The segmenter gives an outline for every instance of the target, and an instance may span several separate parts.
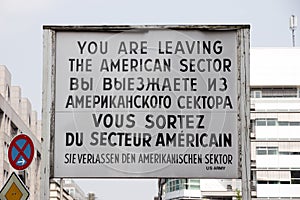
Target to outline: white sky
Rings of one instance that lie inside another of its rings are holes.
[[[12,84],[21,86],[23,97],[27,97],[31,100],[33,109],[41,113],[42,97],[42,53],[43,49],[42,30],[42,25],[85,25],[130,24],[245,24],[251,24],[251,46],[256,47],[266,46],[287,47],[291,46],[291,33],[289,29],[289,17],[294,13],[300,20],[300,0],[226,0],[189,0],[185,1],[173,0],[153,0],[149,1],[135,0],[120,1],[122,0],[87,0],[83,1],[73,0],[0,0],[0,64],[6,65],[12,75]],[[136,200],[151,200],[157,193],[157,180],[81,180],[79,182],[85,192],[94,191],[100,199],[105,200],[129,199]],[[296,46],[300,45],[300,32],[298,27],[296,31]]]

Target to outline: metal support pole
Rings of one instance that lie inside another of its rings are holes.
[[[162,200],[162,186],[163,188],[162,180],[160,177],[158,180],[158,200]]]
[[[297,27],[297,16],[293,15],[290,17],[290,29],[292,33],[292,46],[295,47],[295,31]]]
[[[292,29],[292,44],[294,48],[295,46],[295,31],[296,30]]]
[[[52,43],[53,32],[48,30],[44,30],[44,36],[43,34],[44,39],[43,62],[43,94],[42,101],[43,99],[42,120],[42,151],[41,176],[41,188],[40,195],[41,199],[49,199],[50,190],[49,177],[49,173],[50,169],[49,165],[50,157],[50,113],[51,102],[50,104],[51,98],[51,80],[50,76],[51,72],[51,67],[54,59],[52,55],[54,51],[50,48]]]
[[[60,178],[60,200],[63,200],[63,178]]]
[[[248,200],[252,199],[251,198],[251,178],[250,157],[250,140],[247,141],[247,139],[242,139],[244,140],[242,146],[243,144],[242,151],[243,152],[242,159],[242,193],[243,199]],[[245,134],[245,138],[248,134]]]
[[[241,152],[242,156],[241,161],[242,185],[242,194],[243,200],[251,200],[251,169],[250,164],[251,166],[250,147],[251,149],[250,142],[250,70],[250,56],[249,52],[250,48],[250,29],[240,30],[240,36],[242,41],[240,49],[241,55],[240,63],[241,67],[241,79],[244,79],[243,83],[240,88],[241,92],[241,102],[244,102],[240,105],[241,121]]]

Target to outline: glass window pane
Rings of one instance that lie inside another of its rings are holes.
[[[256,147],[257,156],[258,155],[267,155],[267,151],[266,147]]]
[[[293,184],[300,184],[300,179],[292,179],[291,182]]]
[[[276,120],[267,120],[267,126],[275,126],[276,124]]]
[[[254,94],[255,98],[261,98],[262,94],[261,91],[254,91]]]
[[[290,184],[290,182],[288,181],[280,181],[280,184]]]
[[[279,152],[280,155],[290,155],[290,152]]]
[[[267,151],[265,150],[257,150],[257,155],[267,155]]]
[[[300,122],[290,122],[290,126],[300,126]]]
[[[300,178],[300,171],[291,171],[291,178]]]
[[[269,181],[269,184],[279,184],[279,181]]]
[[[286,121],[278,121],[278,125],[281,126],[289,126],[289,123]]]
[[[256,125],[259,126],[266,126],[266,120],[256,120]]]
[[[190,183],[196,184],[200,184],[200,179],[190,179],[190,181],[189,179]]]
[[[278,147],[269,147],[268,150],[268,155],[277,155],[278,153]]]
[[[189,189],[194,190],[199,190],[200,188],[200,186],[198,185],[191,185],[190,184]]]
[[[267,184],[269,182],[265,181],[257,181],[258,184]]]

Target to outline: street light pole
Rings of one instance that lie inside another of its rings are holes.
[[[297,27],[297,16],[293,15],[291,15],[290,20],[290,29],[292,32],[292,44],[294,48],[295,46],[295,31]]]

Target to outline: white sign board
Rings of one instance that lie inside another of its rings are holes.
[[[55,103],[53,116],[55,120],[53,156],[53,177],[205,177],[236,178],[240,176],[239,126],[240,84],[240,67],[238,60],[240,55],[238,34],[236,30],[226,30],[169,29],[158,27],[152,28],[136,28],[120,31],[115,30],[89,31],[55,31],[55,67],[54,84]]]

